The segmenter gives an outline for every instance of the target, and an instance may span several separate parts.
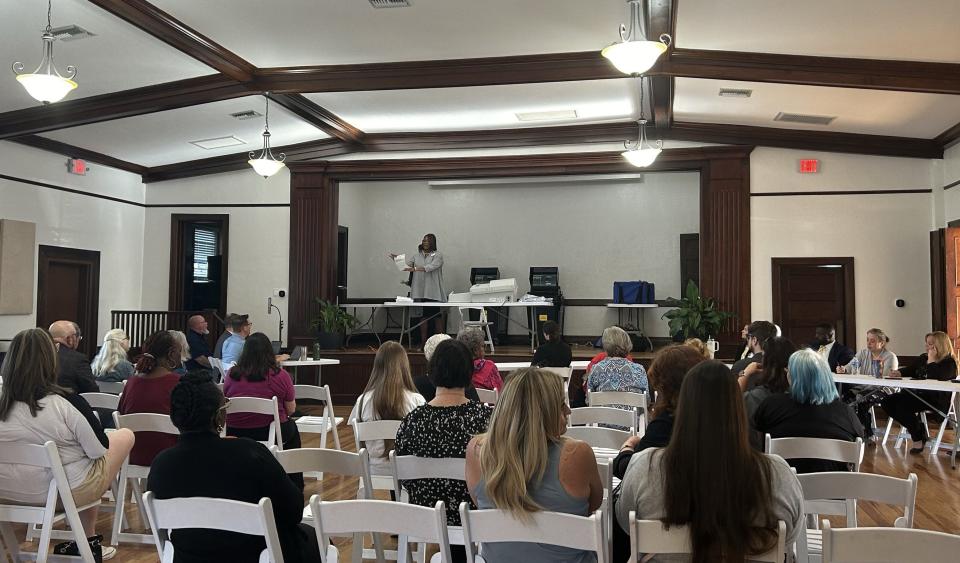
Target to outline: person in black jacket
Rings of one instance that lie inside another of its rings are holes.
[[[546,341],[536,350],[530,365],[537,367],[569,367],[572,360],[572,354],[570,346],[563,341],[559,325],[554,321],[548,321],[544,323],[542,330]]]
[[[304,500],[300,491],[268,449],[258,442],[245,438],[221,438],[219,434],[224,425],[226,400],[207,372],[197,370],[184,376],[171,393],[171,420],[181,432],[179,443],[159,454],[154,460],[148,480],[148,487],[158,499],[190,497],[209,497],[257,503],[264,497],[270,497],[284,560],[293,563],[314,563],[320,561],[319,548],[313,528],[300,524]],[[256,563],[265,545],[264,538],[237,533],[213,530],[188,529],[172,532],[176,563]]]
[[[93,375],[88,358],[76,350],[82,338],[78,325],[72,321],[60,320],[50,325],[48,332],[58,347],[58,385],[78,393],[98,392],[99,388]]]
[[[829,323],[823,323],[815,326],[815,339],[807,346],[816,351],[827,360],[829,366],[832,373],[836,372],[837,366],[846,366],[853,358],[855,354],[853,350],[841,343],[836,341],[836,331],[833,325]]]
[[[950,392],[912,390],[899,392],[885,397],[881,403],[882,408],[894,419],[910,432],[914,447],[909,450],[913,454],[922,454],[927,440],[925,429],[918,415],[922,411],[931,410],[931,406],[945,415],[949,409]],[[939,330],[925,335],[926,352],[920,356],[916,364],[889,373],[893,377],[907,377],[915,379],[931,379],[943,381],[957,379],[958,369],[951,340],[947,334]]]

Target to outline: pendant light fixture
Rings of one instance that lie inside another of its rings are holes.
[[[13,63],[12,67],[17,79],[32,97],[44,104],[48,104],[59,101],[79,85],[73,80],[77,73],[76,66],[67,66],[68,77],[61,76],[54,65],[53,54],[53,44],[55,40],[51,24],[52,0],[48,0],[47,25],[42,35],[43,47],[43,56],[40,64],[33,73],[21,73],[24,68],[24,63],[18,61]]]
[[[643,76],[637,78],[639,83],[640,97],[640,119],[638,120],[639,134],[638,140],[634,144],[630,141],[625,141],[624,146],[627,150],[621,153],[623,157],[633,165],[637,167],[646,167],[652,164],[662,151],[663,140],[657,140],[655,144],[650,142],[647,138],[646,131],[646,127],[647,121],[645,117],[644,106],[645,101],[644,97]]]
[[[275,158],[270,147],[269,116],[269,93],[264,94],[266,106],[265,113],[265,125],[263,135],[263,148],[258,157],[255,150],[249,153],[250,160],[248,162],[258,174],[264,177],[265,179],[275,174],[286,165],[283,162],[286,154],[280,153],[279,158]]]
[[[642,74],[651,68],[670,45],[672,38],[667,34],[661,34],[658,41],[647,40],[641,18],[642,14],[642,0],[627,0],[630,11],[630,19],[629,28],[621,23],[620,30],[621,42],[613,44],[601,50],[601,55],[608,59],[617,69],[626,74]]]

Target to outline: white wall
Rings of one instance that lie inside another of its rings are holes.
[[[285,170],[266,180],[249,170],[148,184],[146,191],[147,204],[172,206],[147,208],[144,226],[143,298],[143,308],[165,310],[168,304],[171,214],[229,214],[228,311],[250,314],[256,331],[262,331],[274,340],[278,331],[278,318],[275,311],[268,317],[266,309],[266,300],[276,288],[289,291],[289,171]],[[286,324],[288,298],[273,297],[273,301],[280,309]],[[231,207],[231,204],[285,204],[280,207]],[[214,205],[214,207],[195,207],[196,204]],[[284,343],[289,333],[285,324]]]
[[[468,291],[470,267],[499,266],[502,278],[516,277],[521,294],[529,288],[529,266],[559,266],[561,286],[567,299],[611,299],[613,281],[642,279],[656,283],[657,298],[680,295],[679,234],[699,232],[699,174],[695,172],[645,174],[642,181],[587,183],[510,184],[431,187],[426,181],[342,183],[340,187],[339,224],[349,227],[348,295],[352,298],[389,297],[406,294],[405,278],[384,255],[389,252],[413,254],[424,232],[435,232],[444,259],[444,291]],[[575,335],[593,335],[616,320],[616,314],[603,307],[566,307],[565,333]],[[647,334],[667,335],[666,324],[652,311],[647,311]],[[521,321],[523,313],[515,310],[514,317]],[[523,330],[513,324],[513,334]]]
[[[138,206],[6,180],[0,178],[0,217],[37,223],[37,244],[100,251],[100,283],[98,329],[99,334],[86,336],[99,341],[110,326],[110,311],[117,309],[139,309],[141,301],[141,284],[144,208]],[[105,195],[143,204],[144,188],[138,175],[92,164],[86,176],[69,175],[66,171],[66,157],[7,142],[0,142],[0,174],[41,182],[94,194]],[[26,315],[0,315],[0,339],[10,338],[21,330],[36,326],[36,294],[32,314]]]
[[[754,319],[772,319],[771,257],[853,256],[855,272],[857,347],[865,346],[865,330],[875,326],[883,329],[893,338],[893,351],[914,356],[921,351],[922,335],[930,329],[929,231],[934,228],[931,193],[900,194],[751,197],[751,251],[752,315]],[[934,185],[930,160],[849,155],[765,148],[758,148],[751,154],[751,192],[806,192],[914,189],[931,189]],[[801,158],[819,158],[822,171],[818,174],[798,174],[796,161]],[[896,308],[893,303],[898,297],[906,300],[906,308]]]
[[[942,161],[935,161],[936,170],[938,174],[934,192],[939,192],[942,199],[942,213],[937,222],[938,227],[944,227],[951,221],[960,219],[960,184],[944,191],[942,188],[960,180],[960,143],[946,150]]]

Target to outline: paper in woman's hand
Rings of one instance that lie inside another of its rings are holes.
[[[399,271],[404,271],[408,267],[406,263],[405,254],[401,254],[394,257],[394,261],[396,266]]]

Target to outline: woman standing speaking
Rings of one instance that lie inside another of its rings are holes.
[[[442,286],[442,277],[443,255],[437,249],[436,235],[428,232],[423,238],[418,248],[418,252],[407,258],[406,263],[408,267],[404,271],[411,272],[410,285],[412,298],[418,302],[445,302],[445,295]],[[430,335],[444,332],[443,309],[438,309],[429,315],[421,309],[419,321],[420,327],[421,343],[425,342]],[[428,329],[428,324],[433,324],[433,332]],[[396,254],[390,254],[390,258],[396,258]],[[416,311],[411,311],[412,316]]]

